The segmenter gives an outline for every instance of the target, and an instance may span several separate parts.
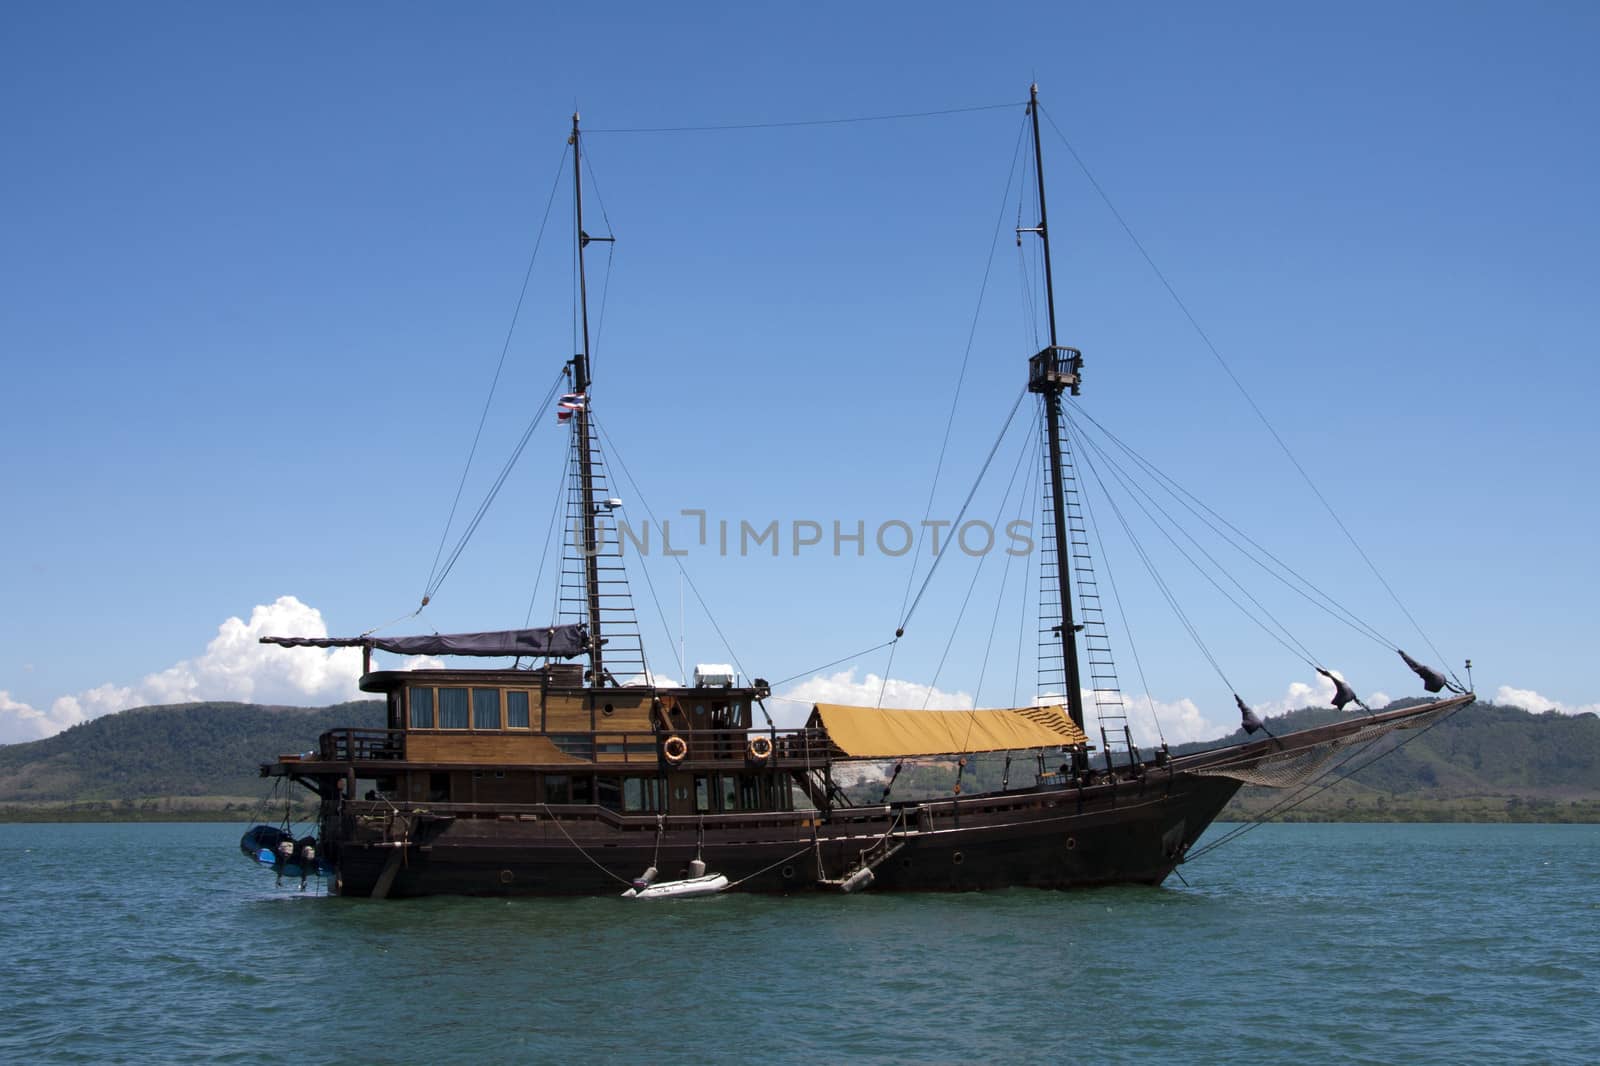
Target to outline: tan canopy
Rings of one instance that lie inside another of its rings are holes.
[[[1083,744],[1087,739],[1061,706],[955,711],[891,710],[818,703],[807,726],[825,728],[834,746],[849,757],[878,758],[998,751]]]

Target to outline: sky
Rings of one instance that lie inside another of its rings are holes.
[[[1044,141],[1061,339],[1087,356],[1081,409],[1414,656],[1457,670],[1472,657],[1476,691],[1543,712],[1596,709],[1596,429],[1600,132],[1600,11],[1580,4],[1017,4],[1002,11],[959,5],[329,5],[262,8],[68,3],[0,8],[0,593],[0,742],[26,741],[128,706],[209,698],[317,705],[355,696],[356,656],[262,648],[263,632],[354,634],[412,613],[427,583],[490,386],[505,353],[450,543],[532,418],[529,447],[432,604],[384,632],[504,629],[527,619],[566,439],[540,404],[573,345],[570,195],[558,183],[573,109],[583,113],[587,228],[617,241],[591,247],[596,415],[636,484],[617,488],[631,522],[688,511],[785,531],[778,557],[691,546],[681,632],[688,663],[737,661],[748,675],[783,680],[780,722],[818,698],[953,707],[1033,698],[1033,664],[1016,658],[1027,573],[951,553],[893,651],[854,654],[890,640],[929,557],[876,552],[871,531],[895,521],[934,516],[954,517],[1019,392],[1041,328],[1033,237],[1019,254],[1016,156],[1030,81],[1094,182],[1047,124]],[[1269,712],[1319,700],[1331,688],[1147,531],[1142,535],[1218,668],[1176,620],[1105,504],[1097,517],[1139,654],[1135,670],[1119,620],[1113,640],[1141,739],[1153,707],[1169,740],[1216,736],[1236,723],[1232,693]],[[1393,652],[1267,582],[1261,604],[1369,700],[1419,691]],[[676,677],[680,584],[672,559],[646,557],[660,608],[634,576],[652,666]],[[1029,471],[1024,403],[970,512],[994,518],[1012,470]],[[1316,486],[1309,489],[1166,288],[1169,284]],[[829,551],[832,522],[868,530],[868,551]],[[761,125],[995,106],[938,116],[830,125]],[[823,545],[792,551],[794,522],[818,522]],[[1398,604],[1338,527],[1341,521],[1395,592]],[[733,125],[736,131],[602,132]]]

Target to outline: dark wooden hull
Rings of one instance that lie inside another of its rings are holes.
[[[1179,773],[1078,789],[1032,790],[906,805],[773,815],[688,818],[623,817],[591,809],[457,809],[398,821],[347,810],[324,821],[324,839],[338,867],[337,891],[350,896],[503,895],[603,895],[620,893],[629,880],[655,864],[663,881],[687,876],[688,863],[699,853],[710,872],[726,875],[738,891],[776,893],[822,890],[861,866],[862,858],[899,846],[873,869],[872,891],[965,891],[1020,886],[1057,889],[1125,883],[1160,884],[1239,787],[1231,779]]]

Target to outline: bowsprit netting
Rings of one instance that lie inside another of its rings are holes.
[[[1273,788],[1292,788],[1310,781],[1343,752],[1365,747],[1396,731],[1426,727],[1457,708],[1452,704],[1399,721],[1374,720],[1353,731],[1304,745],[1246,755],[1213,765],[1193,768],[1192,772],[1205,776],[1227,777],[1251,785]]]

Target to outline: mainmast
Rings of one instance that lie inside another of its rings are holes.
[[[1068,530],[1062,472],[1061,425],[1061,397],[1066,390],[1078,395],[1082,360],[1079,350],[1058,345],[1049,233],[1048,228],[1036,83],[1030,87],[1029,112],[1032,122],[1039,219],[1038,226],[1018,231],[1035,233],[1043,240],[1043,258],[1050,345],[1029,359],[1029,390],[1042,395],[1048,436],[1049,486],[1053,517],[1053,536],[1061,620],[1058,632],[1061,643],[1068,710],[1072,721],[1082,729],[1085,723],[1076,634],[1072,608],[1069,539],[1063,535]]]
[[[579,457],[580,501],[584,594],[590,642],[589,648],[590,672],[593,686],[604,686],[607,675],[604,668],[601,599],[598,558],[600,545],[599,514],[594,492],[594,474],[590,430],[589,391],[591,385],[586,280],[584,264],[585,248],[591,239],[583,230],[579,114],[575,111],[570,142],[574,166],[575,232],[582,334],[581,349],[572,360],[574,392],[580,397],[574,419]]]

